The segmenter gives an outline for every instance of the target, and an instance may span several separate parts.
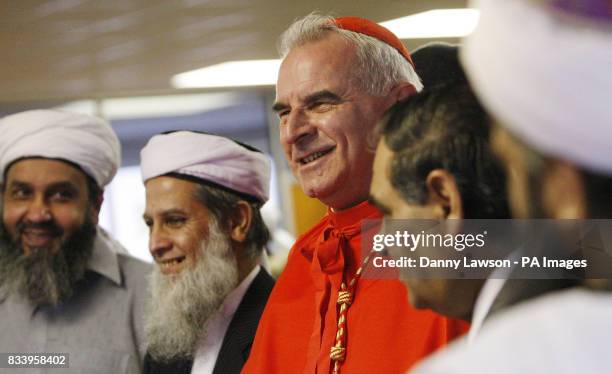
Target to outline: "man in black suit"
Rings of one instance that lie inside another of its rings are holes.
[[[259,209],[268,200],[270,173],[269,159],[256,149],[223,137],[188,131],[179,131],[154,136],[141,152],[141,170],[146,189],[146,207],[144,219],[150,231],[150,251],[157,265],[152,277],[152,301],[146,317],[147,351],[144,368],[144,373],[239,373],[248,356],[260,317],[274,283],[273,279],[260,265],[263,248],[270,237]]]

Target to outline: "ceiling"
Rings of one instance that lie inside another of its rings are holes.
[[[389,0],[337,0],[333,1],[309,0],[295,2],[274,0],[64,0],[6,0],[0,2],[0,83],[0,103],[4,106],[46,100],[66,100],[78,98],[93,98],[153,93],[171,90],[169,80],[174,74],[230,60],[277,58],[276,43],[279,34],[294,20],[315,10],[336,15],[354,15],[366,17],[379,22],[435,8],[461,8],[466,6],[466,0],[429,0],[411,1]],[[427,40],[405,41],[409,48],[424,44]]]

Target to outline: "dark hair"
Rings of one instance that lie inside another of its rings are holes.
[[[509,218],[510,214],[506,194],[506,181],[504,169],[490,148],[489,138],[490,128],[490,120],[467,84],[455,82],[423,91],[394,106],[384,119],[382,133],[385,143],[394,153],[391,165],[391,183],[406,201],[422,204],[426,202],[427,197],[426,178],[433,169],[444,169],[450,172],[454,177],[461,195],[465,218]]]
[[[85,173],[84,173],[86,177],[86,182],[88,190],[88,196],[89,202],[95,206],[97,205],[100,200],[98,200],[102,197],[104,190],[99,187],[97,183],[89,174]]]
[[[596,219],[607,219],[612,218],[612,176],[599,174],[594,173],[583,169],[581,171],[585,188],[585,196],[589,218]]]
[[[410,54],[415,65],[415,70],[423,83],[424,89],[429,90],[444,84],[455,83],[467,83],[467,78],[460,64],[457,45],[440,42],[433,42],[419,47]]]
[[[246,195],[238,193],[222,186],[197,178],[171,172],[168,176],[190,181],[196,183],[196,186],[194,198],[207,208],[219,223],[221,227],[225,229],[239,201],[246,201],[249,205],[252,212],[252,220],[246,237],[246,241],[249,251],[248,255],[254,258],[259,254],[270,239],[270,234],[261,214],[260,209],[263,204],[253,198],[245,198]]]

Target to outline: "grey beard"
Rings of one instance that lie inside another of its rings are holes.
[[[87,217],[85,223],[62,244],[59,252],[55,255],[50,254],[46,249],[35,250],[30,255],[26,256],[20,242],[11,238],[3,224],[0,222],[0,284],[11,293],[18,293],[22,295],[34,306],[48,306],[55,307],[70,298],[74,293],[78,282],[84,277],[89,259],[93,250],[93,245],[97,227]]]
[[[159,267],[155,267],[151,277],[152,299],[146,314],[145,326],[148,353],[157,361],[166,362],[176,359],[188,359],[192,357],[198,342],[205,335],[209,319],[221,306],[226,296],[238,286],[238,271],[237,262],[233,252],[230,240],[221,231],[215,219],[209,223],[209,236],[200,245],[198,258],[194,267],[184,270],[176,275],[165,275],[160,272]]]

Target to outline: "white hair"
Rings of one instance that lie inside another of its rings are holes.
[[[411,63],[393,47],[373,37],[363,34],[339,28],[334,18],[330,16],[312,13],[296,21],[281,35],[279,49],[282,58],[285,58],[291,49],[305,44],[322,40],[332,32],[337,33],[355,46],[357,58],[356,64],[355,79],[367,93],[376,96],[382,96],[388,94],[393,87],[402,82],[408,82],[415,88],[417,92],[423,90],[423,86]]]
[[[230,239],[224,234],[215,218],[211,217],[208,237],[201,243],[200,252],[194,267],[184,270],[176,275],[163,275],[157,266],[152,273],[151,284],[152,297],[146,314],[145,329],[147,340],[147,350],[155,360],[165,362],[179,358],[192,358],[198,341],[206,334],[209,320],[222,305],[227,295],[238,286],[238,266],[232,250]]]

